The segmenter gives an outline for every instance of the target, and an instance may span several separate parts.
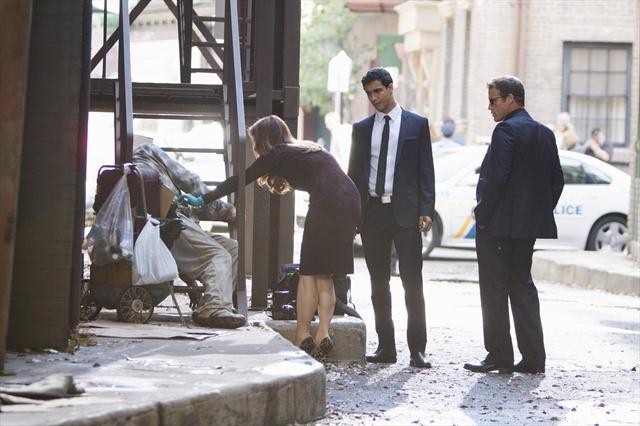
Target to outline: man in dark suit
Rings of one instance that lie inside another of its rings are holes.
[[[474,210],[477,227],[476,246],[479,269],[479,279],[485,348],[489,353],[480,364],[465,364],[463,368],[476,372],[496,371],[506,373],[513,371],[536,374],[544,372],[546,359],[537,290],[530,274],[535,238],[558,238],[553,212],[562,192],[564,181],[554,136],[551,130],[532,119],[525,109],[525,92],[521,81],[511,76],[500,76],[488,82],[489,110],[498,124],[494,130],[491,142],[481,166],[479,180],[476,191],[477,205]],[[523,360],[514,366],[514,354],[510,335],[509,302],[512,310],[518,346]]]
[[[425,308],[422,275],[422,243],[421,232],[427,232],[431,228],[435,201],[434,176],[430,137],[427,119],[402,109],[396,102],[393,95],[394,86],[390,74],[382,68],[373,68],[363,76],[362,84],[369,100],[378,112],[353,125],[352,144],[348,173],[360,191],[362,206],[362,220],[359,230],[361,234],[366,263],[370,274],[378,347],[375,353],[366,356],[369,362],[396,363],[396,350],[391,308],[390,277],[390,263],[391,243],[395,245],[399,261],[400,275],[405,292],[405,302],[408,315],[407,338],[411,356],[409,365],[420,368],[430,368],[431,364],[425,359],[426,333]]]

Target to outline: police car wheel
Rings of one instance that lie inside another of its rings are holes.
[[[586,249],[596,251],[602,251],[621,252],[625,250],[629,240],[626,217],[618,215],[609,215],[598,220],[592,227],[588,237]]]

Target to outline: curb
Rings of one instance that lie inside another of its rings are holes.
[[[585,251],[539,251],[534,253],[532,267],[532,274],[535,278],[564,284],[574,287],[589,289],[596,289],[612,293],[640,297],[640,266],[624,253],[616,253]]]
[[[325,416],[326,402],[326,375],[324,366],[296,348],[274,331],[265,326],[249,326],[237,330],[225,331],[219,336],[198,341],[183,340],[95,337],[96,345],[83,347],[74,354],[58,353],[8,354],[5,367],[16,375],[0,377],[0,384],[33,383],[55,372],[72,376],[75,382],[87,391],[79,397],[49,400],[38,405],[2,406],[0,421],[1,426],[62,425],[203,425],[277,425],[309,423]]]

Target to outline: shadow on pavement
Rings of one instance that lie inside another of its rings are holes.
[[[481,376],[464,397],[461,407],[467,416],[472,419],[474,424],[512,424],[517,419],[518,424],[527,424],[533,422],[538,416],[532,415],[530,410],[539,408],[535,403],[536,397],[533,393],[546,377],[542,375],[519,375],[487,374]],[[513,419],[506,418],[513,415]]]

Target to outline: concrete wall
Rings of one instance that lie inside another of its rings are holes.
[[[83,2],[63,0],[34,1],[33,8],[21,174],[20,181],[13,281],[7,346],[11,348],[32,347],[66,347],[69,330],[70,299],[72,276],[73,228],[76,197],[76,167],[79,136],[82,22]]]

